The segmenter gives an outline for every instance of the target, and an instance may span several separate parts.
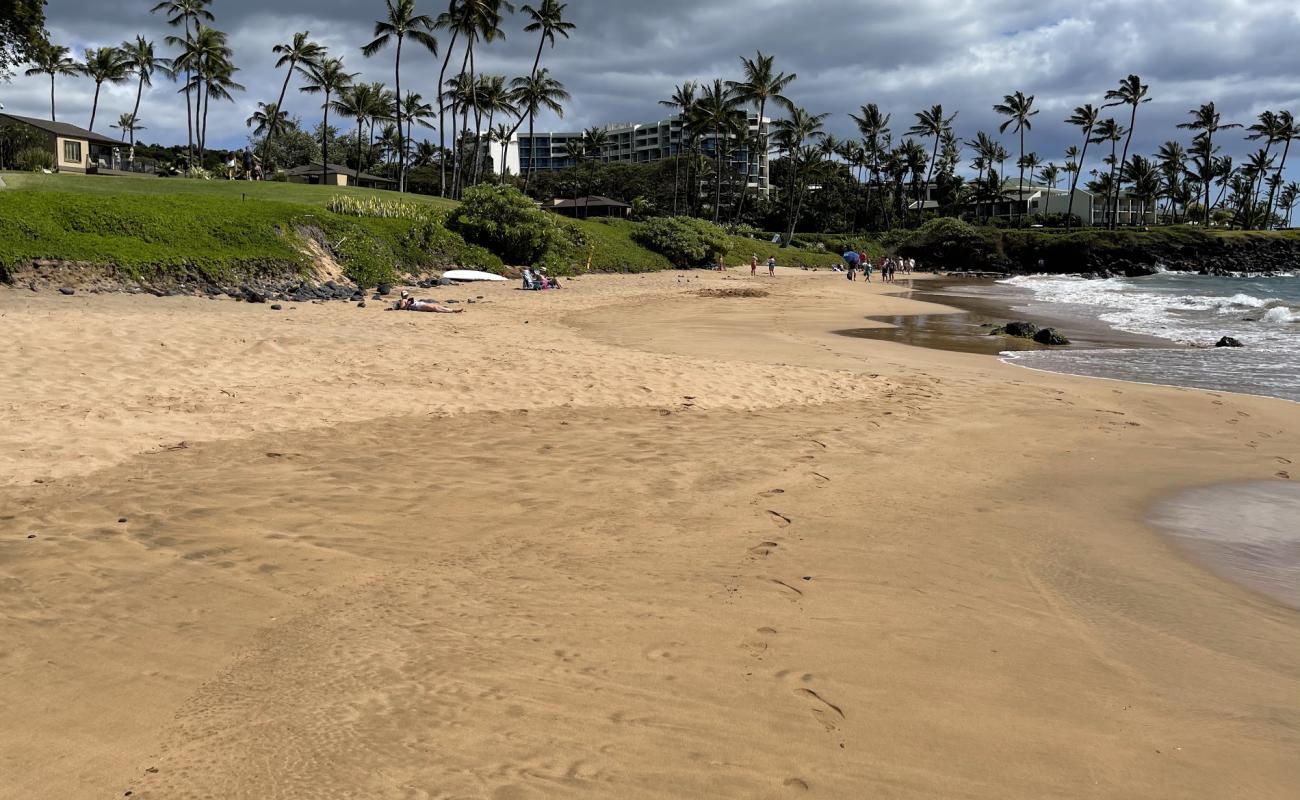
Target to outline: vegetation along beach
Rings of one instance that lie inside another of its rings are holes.
[[[750,3],[367,0],[345,4],[235,0],[12,0],[0,15],[0,798],[445,798],[1293,798],[1300,777],[1300,234],[1295,231],[1295,63],[1277,56],[1300,23],[1274,0],[1244,8],[1119,2],[1120,15],[1049,2],[933,8],[892,4]]]

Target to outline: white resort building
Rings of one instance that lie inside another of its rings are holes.
[[[682,117],[675,116],[661,121],[642,124],[619,123],[603,126],[608,139],[603,152],[587,156],[606,162],[646,163],[672,158],[685,150],[684,123]],[[583,141],[583,132],[535,132],[531,138],[524,130],[511,138],[505,153],[506,169],[517,176],[530,169],[541,171],[564,169],[576,165],[568,150],[568,143]],[[746,170],[749,188],[764,194],[768,192],[768,156],[758,148],[750,148],[749,142],[763,140],[770,120],[747,113],[748,135],[744,140],[731,135],[729,160],[735,167]],[[699,136],[699,146],[705,157],[712,158],[719,139],[709,130]],[[490,151],[494,160],[500,157],[501,145],[495,142]]]

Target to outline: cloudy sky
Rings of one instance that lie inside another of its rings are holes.
[[[892,113],[896,133],[910,125],[915,112],[936,103],[956,112],[956,132],[965,139],[999,124],[990,106],[1015,89],[1036,96],[1039,109],[1027,148],[1057,161],[1076,133],[1062,122],[1072,108],[1087,101],[1099,105],[1105,92],[1131,71],[1150,84],[1153,101],[1141,108],[1134,147],[1149,154],[1165,139],[1190,136],[1173,128],[1195,105],[1214,99],[1228,120],[1249,123],[1263,109],[1300,109],[1300,4],[1292,0],[776,0],[568,0],[568,15],[578,28],[543,59],[574,96],[563,121],[544,120],[539,125],[571,129],[612,121],[651,121],[664,115],[657,103],[682,81],[739,77],[739,57],[759,50],[776,56],[779,68],[799,75],[788,94],[799,104],[815,112],[833,112],[828,128],[842,137],[854,133],[848,113],[871,101]],[[214,0],[215,25],[229,34],[246,91],[210,121],[210,140],[219,146],[241,146],[248,136],[244,121],[259,100],[274,100],[283,76],[273,70],[272,46],[305,29],[368,80],[392,80],[392,50],[366,60],[359,52],[384,8],[383,0]],[[54,39],[79,53],[87,47],[114,44],[141,33],[160,42],[169,32],[162,17],[148,13],[155,0],[49,0],[49,25]],[[478,69],[514,76],[528,72],[537,45],[521,14],[506,20],[507,38],[477,54]],[[146,96],[141,112],[146,141],[184,142],[186,114],[172,84],[160,84]],[[48,116],[48,79],[18,76],[0,87],[0,100],[11,113]],[[86,78],[65,78],[58,87],[60,120],[87,124],[94,85]],[[403,63],[403,87],[433,96],[439,63],[425,53],[409,52]],[[97,128],[130,109],[134,88],[105,86]],[[309,97],[293,92],[285,106],[313,123],[318,113]],[[1258,145],[1225,138],[1225,151],[1239,156]],[[433,15],[443,10],[446,0],[416,0],[420,10]]]

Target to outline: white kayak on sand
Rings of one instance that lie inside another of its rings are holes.
[[[505,277],[498,275],[486,272],[470,270],[453,270],[443,273],[442,278],[455,281],[467,282],[484,281],[490,281],[499,282],[508,280]]]

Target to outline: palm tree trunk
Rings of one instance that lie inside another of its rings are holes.
[[[481,132],[482,110],[478,102],[477,91],[476,68],[473,42],[470,43],[469,56],[471,103],[474,109],[475,127],[473,162],[473,168],[470,174],[472,181],[477,182],[479,177],[481,166]]]
[[[1071,229],[1073,217],[1072,212],[1074,198],[1077,187],[1078,181],[1082,173],[1091,134],[1091,128],[1085,129],[1084,144],[1075,170],[1072,175],[1070,195],[1067,211],[1067,232]]]
[[[282,109],[282,104],[297,60],[291,60],[276,106],[276,113],[272,118],[268,131],[264,139],[262,150],[262,157],[264,162],[268,162],[269,152],[269,147],[276,131],[279,113]]]
[[[185,94],[187,111],[187,165],[192,167],[194,143],[194,114],[192,108],[191,88],[192,72],[187,65],[186,74]],[[185,39],[187,46],[191,39],[191,33],[189,25],[189,17],[185,16]]]
[[[206,139],[208,115],[210,107],[210,86],[202,91],[201,99],[203,104],[203,110],[199,141],[199,167],[202,168],[204,161],[206,150]]]
[[[445,197],[447,187],[446,152],[445,113],[447,106],[445,99],[445,74],[459,34],[459,28],[455,27],[445,56],[439,74],[437,90],[437,97],[439,105],[439,134],[440,150],[439,154],[440,168],[440,196]],[[453,122],[456,116],[453,108]]]
[[[1121,157],[1119,172],[1119,180],[1115,182],[1112,188],[1115,194],[1115,206],[1117,210],[1123,176],[1123,171],[1127,158],[1127,154],[1131,141],[1134,132],[1137,104],[1135,103],[1132,108],[1130,125]],[[1117,213],[1115,218],[1112,223],[1112,229],[1118,228],[1118,224]]]
[[[322,157],[321,186],[325,185],[327,180],[329,135],[328,116],[330,100],[330,92],[325,92],[325,103],[323,109],[322,136]]]
[[[97,106],[101,88],[102,82],[97,81],[92,106],[92,112],[88,129],[93,132],[94,123],[97,113]]]
[[[401,52],[403,43],[403,36],[399,35],[397,41],[395,63],[395,87],[396,91],[395,104],[395,120],[397,127],[397,137],[400,150],[398,156],[398,190],[400,194],[405,192],[405,141],[403,137],[402,116],[402,97],[400,79]]]
[[[1212,131],[1207,130],[1205,167],[1204,171],[1205,199],[1204,223],[1207,230],[1210,225],[1211,216],[1210,212],[1211,206],[1212,180],[1213,160]]]
[[[51,78],[50,100],[51,104],[51,121],[53,122],[57,121],[56,117],[55,94],[55,83],[56,75],[52,71],[50,74]]]
[[[134,164],[135,133],[135,124],[138,120],[138,112],[140,108],[145,77],[142,73],[139,79],[137,95],[132,114],[132,127],[130,131],[130,145],[128,162]]]
[[[524,193],[528,192],[531,176],[535,168],[536,154],[536,148],[534,134],[534,115],[530,107],[528,115],[529,137],[529,167],[525,175],[524,182]]]
[[[1270,186],[1268,202],[1266,212],[1266,224],[1271,225],[1272,219],[1274,212],[1274,204],[1277,187],[1281,185],[1281,177],[1284,171],[1290,148],[1291,139],[1287,138],[1281,161],[1276,172],[1277,178],[1276,182]]]
[[[766,130],[763,125],[763,116],[765,112],[765,96],[759,103],[757,124],[759,132],[758,143],[762,149],[755,160],[761,168],[762,157],[766,152],[767,141],[766,136]],[[747,157],[740,195],[735,216],[735,222],[739,224],[747,197],[748,191],[749,177],[748,172],[749,160]]]
[[[1020,148],[1019,171],[1019,184],[1017,202],[1017,227],[1023,226],[1023,206],[1024,200],[1023,195],[1024,159],[1024,125],[1022,120],[1020,127]]]
[[[354,183],[359,186],[359,179],[361,168],[361,164],[362,152],[361,148],[362,138],[362,130],[364,122],[363,117],[357,116],[357,136],[356,165],[355,170]]]

